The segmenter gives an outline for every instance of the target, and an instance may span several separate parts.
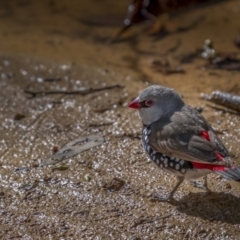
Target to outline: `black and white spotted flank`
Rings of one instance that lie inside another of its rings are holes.
[[[149,142],[149,136],[151,133],[151,127],[149,126],[145,126],[143,127],[142,136],[142,142],[145,150],[149,156],[151,160],[161,168],[164,170],[168,170],[173,172],[177,172],[182,175],[184,175],[187,169],[192,169],[193,167],[191,163],[192,162],[185,161],[181,159],[173,157],[169,157],[159,152],[154,151],[150,145]]]

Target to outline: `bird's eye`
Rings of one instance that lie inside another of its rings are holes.
[[[145,105],[148,107],[151,107],[153,105],[153,101],[150,99],[149,99],[145,101]]]

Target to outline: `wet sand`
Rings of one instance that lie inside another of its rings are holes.
[[[161,203],[151,197],[155,193],[166,195],[173,187],[176,181],[173,176],[165,174],[152,163],[148,161],[140,143],[141,123],[136,112],[127,108],[127,103],[137,96],[140,90],[151,84],[159,84],[175,88],[189,105],[203,107],[203,114],[216,130],[228,149],[235,164],[240,166],[239,152],[240,134],[239,115],[212,108],[213,104],[207,102],[200,98],[200,92],[209,93],[214,90],[218,90],[240,94],[239,80],[240,72],[204,68],[206,60],[198,59],[188,64],[180,64],[185,74],[173,74],[165,75],[156,71],[151,67],[154,60],[169,61],[171,65],[179,66],[179,57],[201,48],[206,37],[211,39],[218,52],[235,52],[240,56],[240,51],[232,42],[239,33],[240,1],[229,1],[177,15],[169,19],[165,24],[169,34],[165,36],[159,33],[153,36],[148,34],[146,25],[135,26],[118,41],[114,43],[110,41],[121,27],[126,11],[128,1],[90,1],[86,3],[62,1],[48,1],[34,2],[26,0],[1,1],[0,6],[0,123],[0,239],[177,239],[239,239],[240,231],[240,190],[239,185],[225,180],[218,176],[211,174],[208,180],[211,193],[193,187],[188,183],[183,184],[175,196],[179,204]],[[105,143],[101,145],[63,162],[58,166],[38,167],[39,162],[51,153],[54,146],[60,147],[74,138],[92,134],[97,134],[105,137]],[[83,88],[97,88],[117,84],[124,87],[82,95],[70,94],[40,95],[33,97],[24,90],[36,91],[77,90]],[[179,32],[179,27],[187,29]]]

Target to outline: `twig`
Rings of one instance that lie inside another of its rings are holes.
[[[99,127],[112,125],[114,122],[110,122],[108,123],[94,124],[90,124],[89,123],[88,128],[93,127]]]
[[[152,218],[140,218],[130,227],[132,228],[142,224],[151,223],[155,221],[156,221],[167,218],[173,215],[172,214],[172,213],[164,216],[157,217],[150,219]]]
[[[117,84],[115,85],[108,86],[97,88],[85,88],[81,90],[71,91],[64,91],[60,90],[52,91],[36,91],[24,90],[25,93],[30,94],[31,94],[33,98],[36,97],[38,96],[36,95],[41,95],[64,94],[68,95],[75,94],[86,95],[95,92],[106,90],[117,88],[124,88],[124,86]]]
[[[44,82],[56,82],[61,81],[61,78],[59,77],[54,77],[52,78],[44,78]]]

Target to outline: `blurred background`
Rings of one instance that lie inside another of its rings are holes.
[[[240,165],[239,154],[240,133],[239,128],[239,102],[225,106],[217,105],[202,98],[201,93],[208,94],[217,90],[240,96],[240,1],[176,0],[87,0],[41,0],[0,0],[0,190],[0,239],[186,239],[239,239],[239,187],[214,175],[210,177],[209,186],[214,193],[207,195],[202,191],[185,184],[176,195],[185,205],[179,207],[166,203],[159,203],[152,199],[151,195],[156,192],[167,193],[175,183],[174,177],[165,174],[148,162],[140,142],[141,132],[141,123],[136,113],[127,109],[126,105],[150,84],[159,84],[173,88],[180,93],[188,104],[197,108],[212,125],[230,152],[232,158],[236,165]],[[96,134],[105,137],[105,143],[64,162],[46,167],[39,167],[41,161],[65,144],[77,137]],[[222,96],[222,102],[230,97]]]

